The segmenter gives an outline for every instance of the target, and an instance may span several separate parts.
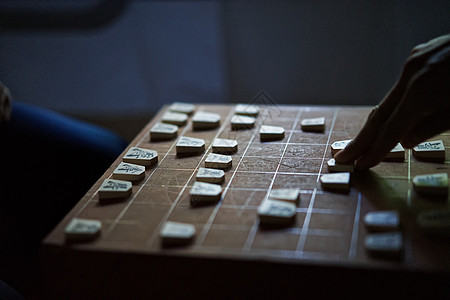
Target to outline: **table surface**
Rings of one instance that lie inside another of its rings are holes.
[[[103,179],[110,178],[114,169],[122,160],[123,153],[44,241],[43,249],[79,251],[101,253],[137,253],[148,256],[231,259],[243,262],[281,262],[296,266],[304,264],[316,266],[330,265],[350,267],[432,271],[437,270],[448,272],[450,268],[450,246],[448,242],[425,235],[417,227],[415,220],[418,213],[428,209],[449,208],[448,199],[436,201],[423,198],[412,190],[412,178],[416,175],[449,171],[450,133],[443,133],[433,139],[442,139],[446,147],[446,162],[436,163],[418,161],[407,148],[404,162],[383,162],[369,171],[352,174],[352,187],[348,194],[327,192],[321,188],[319,180],[321,174],[328,173],[325,162],[331,158],[330,145],[335,141],[351,139],[358,133],[370,111],[369,107],[303,106],[261,105],[255,129],[231,131],[230,120],[234,113],[235,105],[196,105],[196,110],[221,114],[221,126],[215,130],[193,131],[191,120],[179,130],[179,136],[202,138],[206,143],[206,149],[201,155],[181,158],[176,156],[175,147],[177,139],[161,142],[149,142],[149,131],[152,125],[160,120],[166,106],[149,122],[129,145],[156,150],[159,156],[158,166],[147,169],[143,180],[133,185],[133,195],[123,201],[107,204],[99,203],[97,191]],[[199,167],[203,167],[205,158],[211,151],[211,143],[216,138],[237,139],[238,151],[232,155],[234,165],[226,173],[221,201],[210,206],[194,207],[190,205],[189,191],[195,180],[195,175]],[[404,250],[400,259],[381,259],[370,256],[362,245],[368,232],[361,220],[367,212],[397,208],[401,217],[401,230],[404,235]],[[279,188],[301,188],[301,198],[294,225],[288,228],[264,229],[259,226],[257,207],[270,191]],[[66,245],[63,229],[73,217],[101,220],[103,226],[99,238],[89,243]],[[176,221],[194,224],[197,232],[194,242],[182,248],[162,248],[159,233],[165,221]],[[259,136],[260,125],[283,126],[286,130],[285,138],[279,141],[261,142]],[[303,132],[299,124],[303,118],[326,117],[326,130],[322,133]]]

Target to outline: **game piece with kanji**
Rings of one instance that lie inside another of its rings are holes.
[[[113,172],[112,178],[116,179],[130,181],[138,181],[144,178],[145,176],[145,167],[143,166],[129,163],[121,162],[116,168]]]
[[[169,111],[164,113],[161,119],[161,122],[175,125],[180,126],[184,126],[187,122],[188,118],[188,114],[173,112]]]
[[[225,154],[231,154],[237,152],[238,148],[238,144],[236,140],[216,138],[213,142],[212,146],[212,150],[214,153]]]
[[[183,136],[181,137],[180,137],[176,145],[176,151],[177,155],[190,154],[201,154],[205,149],[205,142],[203,139],[188,137]]]
[[[225,173],[223,170],[208,168],[199,168],[199,169],[196,176],[196,180],[199,181],[210,183],[215,183],[219,184],[223,182],[225,178]]]
[[[301,122],[301,128],[303,131],[314,132],[324,132],[325,130],[325,117],[317,117],[319,118],[315,118],[303,119]]]
[[[296,188],[288,188],[284,189],[275,189],[271,190],[269,195],[269,199],[276,200],[285,201],[290,203],[294,203],[297,207],[298,206],[300,199],[300,189]]]
[[[331,152],[333,157],[340,151],[344,149],[352,140],[343,140],[341,141],[336,141],[332,143],[331,148]]]
[[[257,211],[261,226],[287,226],[291,225],[295,223],[296,205],[285,201],[274,200],[270,199],[267,199],[262,202]]]
[[[256,120],[254,117],[244,116],[240,115],[236,115],[232,117],[231,122],[231,129],[233,130],[250,129],[254,127]]]
[[[107,199],[113,199],[124,198],[129,197],[132,193],[132,183],[129,181],[118,180],[112,179],[105,179],[101,185],[98,191],[99,198],[100,200]]]
[[[160,232],[160,236],[163,246],[181,246],[186,245],[192,242],[195,236],[196,231],[195,226],[191,224],[168,221],[164,223],[164,224]]]
[[[214,129],[218,127],[220,123],[221,118],[219,114],[207,112],[199,111],[197,112],[196,112],[192,118],[193,125],[193,129],[196,130]]]
[[[210,153],[205,160],[205,167],[208,168],[224,169],[225,170],[231,168],[232,164],[232,158],[231,156],[213,153]]]
[[[448,194],[448,190],[449,186],[448,177],[447,173],[437,173],[435,174],[418,175],[413,178],[413,187],[416,192],[420,194],[429,195],[444,196]]]
[[[373,233],[366,236],[364,244],[367,251],[371,254],[375,256],[383,257],[388,258],[396,258],[400,256],[403,248],[403,236],[401,232],[389,232],[385,233]]]
[[[421,159],[445,159],[445,148],[444,144],[442,140],[438,140],[436,141],[424,142],[419,144],[414,147],[413,148],[413,154],[416,158]]]
[[[376,211],[367,213],[364,217],[363,221],[365,225],[369,231],[395,231],[399,229],[400,224],[400,220],[399,213],[393,209],[388,211]]]
[[[171,104],[168,109],[173,112],[182,113],[189,115],[191,115],[193,112],[195,108],[195,107],[193,104],[181,102],[175,102]]]
[[[212,203],[214,203],[220,200],[222,193],[222,189],[220,185],[196,181],[193,185],[190,191],[190,195],[191,203],[194,206]]]
[[[333,172],[348,172],[352,173],[354,170],[354,164],[337,164],[334,158],[331,159],[327,161],[327,165],[328,171]]]
[[[325,174],[320,177],[320,179],[321,185],[324,190],[337,191],[341,191],[345,192],[349,191],[350,187],[350,173],[348,172],[344,172],[340,173],[335,173]]]
[[[157,122],[150,130],[150,141],[160,141],[169,140],[173,139],[177,137],[179,128],[177,125],[163,123]]]
[[[66,240],[70,242],[74,242],[89,241],[95,239],[100,233],[102,225],[100,221],[96,220],[85,219],[77,218],[73,218],[70,222],[65,228],[65,234]]]
[[[446,237],[450,237],[450,210],[446,209],[435,209],[433,210],[425,211],[418,214],[417,219],[417,224],[421,230],[429,234],[442,236]]]
[[[405,150],[401,144],[400,143],[396,143],[398,144],[385,156],[383,160],[386,161],[396,161],[403,162],[405,157]]]
[[[247,116],[256,117],[259,113],[259,108],[257,105],[245,104],[237,104],[235,108],[235,114],[239,115],[243,115]]]
[[[262,125],[260,129],[260,140],[263,141],[280,140],[284,138],[285,134],[285,129],[282,127],[276,126]]]
[[[158,156],[157,151],[142,148],[136,147],[131,147],[124,156],[123,159],[124,162],[136,164],[146,166],[150,166],[155,165],[158,161]]]

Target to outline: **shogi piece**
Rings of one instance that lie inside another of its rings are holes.
[[[151,128],[150,133],[150,141],[160,141],[169,140],[173,139],[177,137],[179,128],[177,125],[169,124],[162,123],[158,122]]]
[[[196,176],[196,180],[199,181],[203,182],[219,184],[223,182],[225,178],[225,172],[222,170],[215,169],[209,168],[199,168],[199,169]]]
[[[435,173],[437,174],[418,175],[413,178],[413,187],[416,192],[420,194],[427,195],[446,196],[448,193],[448,189],[449,185],[447,173]]]
[[[146,166],[151,166],[155,165],[158,161],[158,156],[157,151],[141,148],[135,147],[131,147],[124,156],[123,159],[124,162],[136,164]]]
[[[245,104],[237,104],[235,110],[235,114],[240,115],[250,116],[255,117],[259,114],[259,108],[257,105]]]
[[[417,224],[421,230],[429,234],[442,236],[446,237],[450,237],[450,210],[442,209],[438,209],[434,210],[431,210],[419,213],[417,217]]]
[[[102,225],[100,221],[96,220],[83,219],[79,218],[73,218],[70,222],[65,228],[65,236],[67,241],[72,242],[90,241],[98,237],[100,233]]]
[[[232,158],[231,156],[213,153],[210,153],[205,160],[205,167],[208,168],[218,169],[222,169],[227,170],[225,169],[230,169],[232,165]]]
[[[160,232],[160,236],[163,246],[169,247],[172,246],[183,246],[188,244],[192,242],[195,236],[196,232],[195,226],[191,224],[167,221],[163,226]]]
[[[132,183],[129,181],[118,180],[112,179],[105,179],[100,187],[98,191],[99,198],[100,200],[107,199],[117,199],[129,197],[132,193]]]
[[[177,155],[192,154],[201,154],[205,149],[205,142],[203,139],[181,136],[176,145],[176,151]]]
[[[125,180],[134,181],[138,181],[144,178],[145,176],[145,167],[143,166],[128,163],[122,162],[117,167],[114,171],[112,176],[114,179]]]
[[[330,172],[348,172],[352,173],[354,170],[354,164],[337,164],[334,158],[333,158],[327,161],[327,167]]]
[[[403,162],[405,157],[405,150],[401,144],[399,142],[385,157],[383,160],[386,161],[394,161]]]
[[[352,140],[344,140],[342,141],[338,141],[334,142],[331,146],[331,152],[333,157],[340,151],[344,149]]]
[[[260,140],[263,141],[280,140],[284,138],[285,134],[285,129],[282,127],[276,126],[262,125],[260,129]]]
[[[389,258],[397,258],[401,255],[403,247],[403,236],[401,232],[389,232],[387,233],[375,233],[367,235],[365,239],[365,248],[368,252],[374,256]]]
[[[286,189],[272,189],[269,195],[269,199],[276,200],[285,201],[289,203],[292,203],[298,206],[300,201],[300,189],[296,188],[290,188]]]
[[[190,195],[191,203],[194,206],[205,205],[218,202],[220,200],[222,193],[222,189],[220,185],[196,181],[192,187],[190,191]]]
[[[348,192],[350,188],[350,173],[348,172],[344,172],[340,173],[335,173],[325,174],[320,177],[320,179],[321,185],[324,190],[337,191]]]
[[[397,231],[400,226],[400,220],[399,213],[393,209],[389,211],[380,211],[370,212],[365,215],[363,221],[368,230],[373,231]]]
[[[171,104],[168,109],[173,112],[182,113],[189,115],[190,115],[194,112],[195,108],[195,107],[193,104],[181,102],[175,102]]]
[[[303,131],[312,132],[324,132],[325,130],[325,117],[317,117],[319,118],[315,118],[303,119],[301,122],[301,128]]]
[[[238,115],[234,115],[231,120],[231,129],[234,130],[250,129],[254,127],[256,120],[254,117],[244,116]]]
[[[169,112],[165,112],[162,117],[161,122],[169,124],[171,124],[179,126],[184,126],[187,122],[188,118],[188,114],[174,112],[168,111]]]
[[[216,138],[213,142],[212,146],[212,150],[214,153],[225,154],[232,154],[237,152],[238,148],[238,144],[236,140]]]
[[[205,112],[199,111],[201,112],[196,112],[192,118],[193,125],[193,129],[195,130],[199,130],[214,129],[218,127],[219,127],[221,118],[219,114],[207,112]]]
[[[444,160],[445,158],[445,148],[444,144],[442,140],[439,140],[435,141],[426,142],[419,144],[413,148],[413,154],[416,158],[421,159],[431,159]]]
[[[270,199],[265,199],[262,203],[258,208],[258,215],[260,222],[260,226],[289,226],[295,223],[296,207],[295,203],[289,203],[285,201],[274,200]]]

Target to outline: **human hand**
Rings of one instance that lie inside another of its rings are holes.
[[[9,90],[1,81],[0,84],[0,125],[9,121],[11,114],[11,95]]]
[[[365,124],[360,132],[356,137],[346,148],[335,155],[336,163],[350,163],[356,161],[356,169],[367,169],[378,164],[393,147],[400,141],[405,148],[410,148],[437,134],[450,128],[450,34],[432,40],[427,43],[414,47],[404,66],[401,76],[379,105],[372,110]]]

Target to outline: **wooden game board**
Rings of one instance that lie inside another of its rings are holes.
[[[418,230],[415,219],[419,211],[432,208],[450,208],[448,199],[435,201],[423,198],[412,191],[412,178],[417,174],[449,172],[450,132],[438,136],[446,145],[446,162],[434,163],[417,161],[407,149],[404,162],[383,162],[369,171],[352,174],[352,190],[347,194],[324,192],[319,183],[320,174],[327,173],[326,162],[331,157],[330,143],[353,138],[362,126],[370,110],[366,107],[286,106],[261,106],[255,129],[232,131],[229,122],[234,113],[234,105],[197,105],[195,110],[219,113],[222,118],[220,129],[193,132],[191,121],[179,130],[179,135],[206,139],[206,151],[201,155],[182,158],[176,156],[175,149],[176,140],[161,142],[149,142],[149,131],[152,125],[159,120],[166,107],[146,126],[130,145],[156,150],[159,156],[158,165],[146,170],[145,179],[133,185],[133,195],[124,201],[107,204],[99,204],[97,191],[102,181],[110,176],[122,158],[117,160],[43,242],[43,266],[54,290],[73,296],[94,293],[101,295],[139,295],[147,292],[156,295],[184,295],[183,285],[197,292],[216,293],[218,288],[224,296],[238,288],[253,292],[275,279],[286,284],[296,282],[295,289],[312,280],[328,280],[327,287],[331,287],[333,281],[340,282],[345,278],[356,284],[367,274],[386,284],[399,274],[405,278],[421,278],[419,274],[439,274],[447,278],[450,270],[450,246],[448,241],[429,237]],[[222,200],[216,204],[196,208],[190,206],[189,191],[194,182],[197,169],[204,166],[204,160],[211,151],[211,143],[215,138],[238,139],[238,152],[233,155],[233,167],[226,172]],[[365,212],[385,209],[399,209],[405,247],[401,258],[397,260],[374,258],[365,251],[363,244],[367,231],[362,222]],[[301,189],[301,197],[294,226],[282,229],[260,229],[257,213],[258,206],[271,189],[297,187]],[[162,247],[158,235],[162,225],[166,220],[190,223],[196,226],[197,234],[193,243],[185,247],[167,249]],[[64,228],[73,217],[101,220],[103,227],[100,237],[92,242],[80,244],[65,244]],[[285,139],[279,141],[260,142],[258,129],[261,124],[282,126],[286,129]],[[322,133],[306,133],[299,128],[301,119],[322,116],[326,117],[326,131]],[[384,281],[380,280],[387,274],[397,274]]]

